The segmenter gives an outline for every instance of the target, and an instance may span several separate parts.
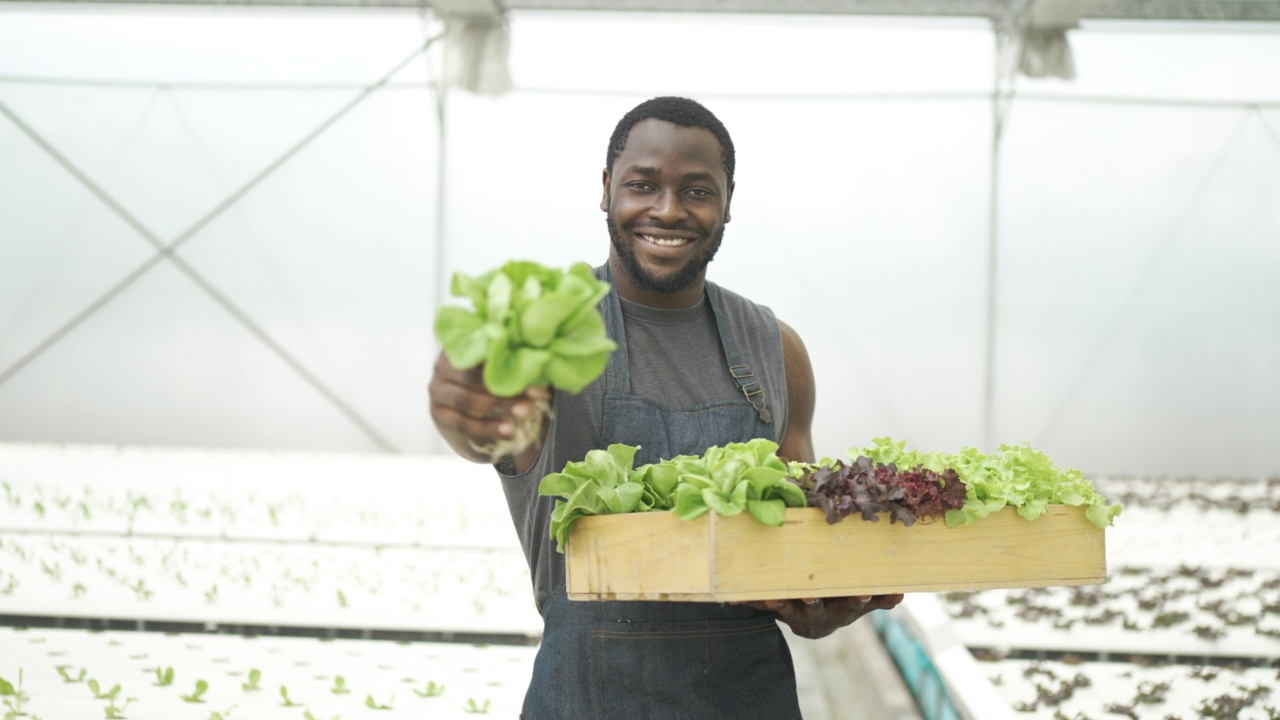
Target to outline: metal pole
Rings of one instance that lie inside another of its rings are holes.
[[[985,325],[982,425],[982,451],[987,452],[994,450],[994,434],[996,383],[996,347],[998,312],[997,307],[997,290],[999,247],[999,187],[1000,151],[1004,121],[1002,90],[1003,65],[1001,28],[998,24],[994,28],[996,59],[992,95],[992,136],[989,195],[989,220]]]
[[[448,296],[448,281],[446,275],[446,240],[447,164],[446,97],[445,68],[432,65],[431,69],[435,71],[435,105],[437,125],[437,159],[436,176],[434,269],[433,288],[434,296],[433,312],[446,304]],[[432,433],[430,441],[431,454],[443,454],[446,450],[437,433]],[[431,332],[431,347],[436,348],[434,333]]]

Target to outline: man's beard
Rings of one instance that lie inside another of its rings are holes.
[[[712,242],[688,260],[686,264],[673,274],[661,276],[656,276],[644,268],[635,254],[629,235],[622,234],[613,219],[606,216],[606,222],[613,247],[624,268],[637,286],[646,291],[664,294],[670,294],[685,290],[701,278],[707,266],[714,258],[722,243],[725,227],[722,223],[713,237]],[[677,229],[673,227],[664,228],[658,225],[650,224],[642,227],[638,226],[634,230],[643,230],[645,226],[657,229]]]

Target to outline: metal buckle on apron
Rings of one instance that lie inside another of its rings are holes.
[[[759,381],[745,382],[746,378],[751,378],[755,375],[747,365],[736,365],[729,368],[731,375],[738,383],[746,399],[758,413],[763,423],[767,424],[771,423],[771,415],[766,406],[763,395],[763,389]],[[755,399],[759,395],[759,402]]]

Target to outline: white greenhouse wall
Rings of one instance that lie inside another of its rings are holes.
[[[555,264],[603,261],[607,247],[598,205],[605,143],[618,116],[651,94],[685,94],[701,99],[725,120],[739,149],[733,219],[711,278],[771,306],[805,338],[818,376],[817,452],[832,456],[886,434],[928,450],[981,444],[992,150],[993,37],[985,22],[876,19],[516,13],[511,16],[513,92],[496,99],[451,92],[446,101],[442,219],[437,204],[440,129],[430,84],[439,54],[418,58],[177,249],[176,253],[395,449],[415,453],[447,452],[431,430],[424,391],[436,350],[430,329],[440,279],[457,270],[476,273],[514,256]],[[5,5],[0,13],[0,201],[0,440],[374,451],[380,446],[171,262],[161,261],[24,366],[16,364],[156,253],[153,247],[18,126],[20,120],[119,203],[159,242],[170,242],[412,52],[439,28],[413,12]],[[1079,76],[1074,82],[1019,79],[999,153],[995,441],[1030,441],[1063,464],[1104,473],[1263,474],[1280,472],[1280,137],[1280,28],[1274,25],[1088,24],[1071,34]]]

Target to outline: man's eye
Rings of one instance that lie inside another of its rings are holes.
[[[693,188],[688,190],[687,193],[696,197],[708,197],[712,195],[711,191],[701,188]]]
[[[647,191],[651,189],[651,187],[648,183],[638,182],[631,182],[633,183],[628,183],[628,187],[634,190]]]

